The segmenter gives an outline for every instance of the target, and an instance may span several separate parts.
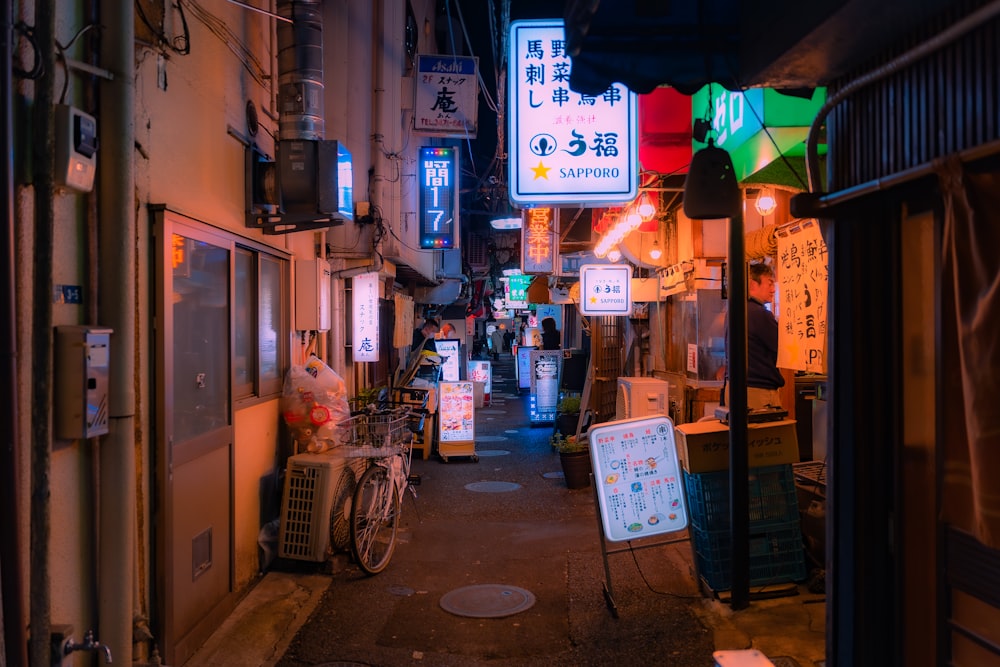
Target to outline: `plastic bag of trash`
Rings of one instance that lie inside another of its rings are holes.
[[[343,424],[350,416],[346,385],[340,376],[316,356],[312,356],[304,365],[293,364],[286,374],[280,408],[283,418],[296,444],[296,451],[320,453],[336,445],[343,444],[347,438],[347,429]]]

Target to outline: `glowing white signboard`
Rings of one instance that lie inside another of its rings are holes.
[[[609,541],[627,541],[682,530],[689,525],[672,421],[664,416],[602,423],[591,429],[588,434],[592,464],[604,534]]]
[[[631,265],[582,265],[580,269],[580,311],[586,315],[630,315],[632,311],[631,282]]]
[[[635,199],[638,189],[637,96],[621,84],[615,83],[600,95],[586,95],[569,89],[571,61],[567,51],[563,20],[533,20],[511,22],[508,57],[509,141],[509,197],[515,205],[528,207],[538,205],[623,203]]]
[[[373,362],[379,360],[379,276],[377,272],[370,272],[353,277],[353,346],[353,361],[358,362]]]

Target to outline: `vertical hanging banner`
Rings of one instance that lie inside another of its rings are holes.
[[[556,260],[559,235],[557,210],[553,208],[533,208],[522,210],[522,251],[521,256],[522,264],[521,269],[522,273],[532,275],[548,275],[553,273]]]
[[[827,249],[816,220],[805,220],[781,227],[776,232],[778,269],[776,278],[779,286],[779,351],[777,363],[778,367],[826,374],[826,363],[828,276]]]
[[[572,91],[569,86],[571,60],[567,52],[563,20],[532,20],[511,22],[508,54],[509,184],[510,199],[516,205],[526,207],[538,205],[622,203],[633,200],[638,192],[638,145],[637,96],[621,84],[614,83],[600,95],[587,95]]]
[[[423,134],[464,138],[475,138],[477,134],[478,104],[478,58],[463,56],[437,55],[418,55],[414,95],[414,130]]]
[[[459,176],[458,151],[453,147],[431,146],[421,147],[418,167],[419,187],[420,247],[434,249],[458,248]]]
[[[353,360],[357,362],[375,362],[379,360],[379,290],[380,284],[378,272],[370,272],[353,277],[352,283],[353,290],[352,295],[353,336],[352,340]]]

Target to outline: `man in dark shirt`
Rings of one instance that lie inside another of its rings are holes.
[[[778,389],[786,383],[776,366],[778,351],[778,324],[773,314],[764,306],[773,300],[775,292],[775,283],[773,270],[769,265],[762,263],[750,264],[747,288],[748,292],[747,317],[748,350],[747,363],[748,407],[753,410],[769,406],[781,407]]]
[[[749,264],[747,288],[748,297],[747,304],[747,407],[752,410],[765,408],[769,406],[780,407],[780,397],[778,389],[784,385],[784,378],[776,367],[778,350],[778,325],[774,315],[764,306],[773,300],[775,292],[774,271],[769,265],[762,263]],[[729,405],[730,386],[727,372],[723,396],[724,404]],[[727,313],[727,346],[726,355],[728,360],[728,317]]]
[[[414,331],[411,347],[411,355],[419,353],[422,350],[427,350],[431,352],[436,352],[435,336],[440,329],[439,321],[435,318],[431,317],[426,319],[421,327]]]

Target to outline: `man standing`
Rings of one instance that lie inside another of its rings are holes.
[[[748,387],[747,404],[749,409],[760,409],[769,406],[780,407],[780,399],[778,389],[786,383],[776,365],[778,353],[778,324],[775,317],[764,305],[773,302],[775,291],[775,282],[773,270],[769,265],[762,263],[754,263],[749,266],[747,317],[748,350],[747,359],[747,383]]]

